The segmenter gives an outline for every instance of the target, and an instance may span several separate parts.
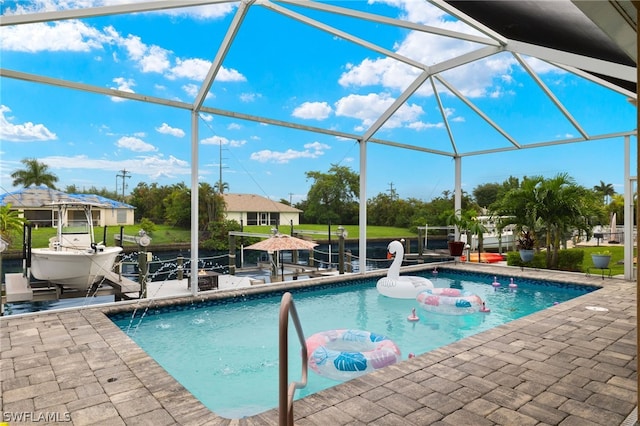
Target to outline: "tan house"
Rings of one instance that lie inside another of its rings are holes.
[[[0,195],[0,205],[6,205],[11,204],[11,210],[16,210],[33,225],[37,227],[57,227],[57,209],[50,207],[53,202],[83,202],[92,204],[92,210],[93,226],[134,225],[134,215],[135,207],[124,203],[93,194],[70,194],[43,186],[31,186],[15,191]],[[84,221],[84,213],[82,209],[75,209],[71,208],[67,212],[68,217],[64,219],[66,223],[72,222],[77,218]]]
[[[226,219],[230,220],[234,220],[245,225],[266,225],[271,226],[290,225],[299,226],[299,217],[302,210],[290,206],[261,196],[250,194],[222,194],[226,204]]]

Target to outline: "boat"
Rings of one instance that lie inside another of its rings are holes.
[[[96,243],[94,239],[93,224],[91,208],[94,204],[80,201],[61,201],[50,204],[56,209],[57,217],[57,234],[49,240],[48,248],[31,248],[31,273],[36,279],[53,283],[68,288],[85,291],[103,279],[105,275],[112,271],[117,257],[122,251],[122,246],[107,247],[102,243]],[[82,212],[84,216],[79,218],[71,213]]]
[[[501,232],[497,232],[497,224],[492,216],[477,216],[477,218],[485,227],[487,231],[483,234],[483,238],[482,242],[483,246],[483,250],[495,250],[501,252],[507,250],[515,250],[516,244],[516,233],[514,233],[514,224],[509,224],[504,227]],[[470,246],[471,251],[476,251],[478,248],[478,239],[477,235],[472,235]],[[510,217],[505,216],[498,219],[507,222],[510,218]]]

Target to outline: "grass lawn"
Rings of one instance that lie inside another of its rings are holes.
[[[379,226],[367,226],[367,238],[416,238],[418,234],[403,228],[387,227]],[[312,231],[317,232],[321,232],[324,234],[314,234],[314,238],[325,240],[328,239],[329,226],[325,224],[302,224],[294,227],[294,232]],[[248,232],[268,234],[271,233],[271,226],[245,226],[243,231]],[[344,228],[347,233],[347,239],[357,239],[359,234],[359,226],[355,225],[343,225]],[[331,225],[331,238],[336,240],[339,225]],[[283,226],[281,225],[278,230],[284,234],[291,234],[291,227],[287,225]]]
[[[176,228],[164,225],[157,225],[152,237],[152,244],[159,244],[186,243],[190,242],[190,230]],[[47,247],[50,238],[56,235],[56,229],[50,227],[46,228],[32,229],[32,247]],[[111,226],[107,228],[106,245],[111,246],[115,245],[114,235],[120,234],[120,227],[116,226]],[[141,228],[139,225],[124,226],[123,233],[126,235],[135,236]],[[11,250],[22,250],[22,235],[15,236],[10,247]],[[104,239],[104,228],[98,226],[94,231],[96,241],[101,243]]]
[[[624,246],[609,246],[603,245],[601,246],[594,246],[582,247],[576,248],[585,251],[583,262],[583,271],[585,274],[590,267],[591,269],[591,274],[597,274],[601,272],[594,268],[591,256],[592,253],[600,253],[606,251],[610,252],[611,256],[611,260],[609,266],[611,269],[611,275],[624,275],[624,264],[618,262],[622,262],[624,258]]]
[[[190,243],[190,230],[178,228],[166,225],[156,225],[156,229],[152,234],[152,242],[151,246],[184,243]],[[367,231],[367,238],[416,238],[417,234],[413,233],[406,229],[401,228],[374,226],[368,226]],[[32,247],[44,247],[48,245],[49,238],[56,235],[56,228],[40,228],[32,230]],[[314,238],[326,240],[328,236],[328,225],[300,225],[293,228],[295,232],[305,230],[321,232],[325,234],[315,234]],[[107,245],[115,245],[114,235],[121,233],[119,226],[109,226],[107,230],[107,236],[106,241]],[[248,232],[268,234],[272,231],[270,226],[245,226],[243,231]],[[347,232],[347,238],[358,238],[359,226],[343,226]],[[137,235],[140,229],[139,225],[124,226],[123,234],[133,236]],[[22,235],[16,235],[9,250],[22,250]],[[104,241],[104,228],[94,228],[96,242]],[[331,227],[332,238],[337,239],[338,224]],[[289,226],[281,226],[279,230],[283,233],[290,234],[291,230]]]

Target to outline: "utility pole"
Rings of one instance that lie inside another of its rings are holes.
[[[219,188],[218,188],[220,193],[223,193],[223,189],[222,170],[222,142],[220,139],[219,148]]]
[[[219,140],[219,179],[218,186],[219,184],[218,190],[221,195],[224,191],[223,184],[223,176],[222,172],[223,166],[223,161],[224,159],[222,155],[222,142],[223,141]]]
[[[131,172],[127,171],[125,170],[127,169],[124,169],[119,172],[122,174],[117,174],[116,177],[116,191],[117,193],[117,188],[118,178],[122,178],[122,200],[123,202],[125,198],[126,178],[131,178]]]
[[[396,198],[396,193],[393,187],[393,182],[391,182],[390,184],[389,182],[390,190],[389,188],[390,197],[392,200]]]

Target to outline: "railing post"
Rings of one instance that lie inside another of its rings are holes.
[[[148,265],[148,253],[145,251],[143,251],[138,253],[139,274],[140,292],[139,296],[142,300],[142,298],[146,298],[147,292],[147,287]]]
[[[184,261],[184,257],[181,255],[180,254],[177,258],[177,278],[179,281],[183,280],[184,276],[184,271],[183,267]]]
[[[228,261],[229,275],[235,275],[236,269],[236,239],[235,235],[230,235],[229,238],[229,257]]]
[[[281,301],[279,317],[279,426],[293,426],[293,400],[295,393],[295,389],[303,388],[307,385],[308,357],[306,343],[300,322],[291,293],[285,292],[282,297]],[[302,366],[301,381],[288,384],[288,327],[290,314],[296,330],[301,347]]]

